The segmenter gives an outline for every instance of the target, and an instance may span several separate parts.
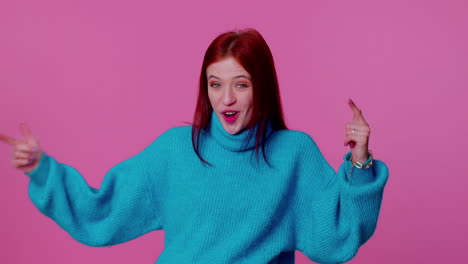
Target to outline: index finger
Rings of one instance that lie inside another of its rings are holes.
[[[354,115],[358,115],[360,114],[360,110],[353,101],[349,98],[348,103],[354,114]]]
[[[16,139],[5,135],[0,134],[0,141],[6,142],[5,143],[13,146],[18,144],[21,143],[21,140]]]
[[[356,120],[360,120],[365,121],[362,115],[362,112],[350,98],[348,101],[348,103],[353,112],[353,119]]]

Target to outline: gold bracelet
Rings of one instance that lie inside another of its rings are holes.
[[[371,152],[369,150],[368,155],[368,159],[364,164],[367,163],[366,165],[363,165],[362,163],[355,161],[352,160],[352,154],[349,159],[352,162],[353,166],[359,169],[366,169],[370,168],[373,164],[373,157]]]

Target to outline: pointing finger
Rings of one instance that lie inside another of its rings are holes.
[[[5,143],[13,146],[18,144],[22,142],[21,141],[17,139],[4,135],[0,134],[0,141],[6,142]]]
[[[348,101],[348,103],[353,112],[353,120],[360,121],[365,121],[362,115],[362,112],[350,98]]]
[[[360,115],[360,113],[361,115],[360,110],[350,98],[348,101],[348,103],[349,105],[352,110],[355,117]]]

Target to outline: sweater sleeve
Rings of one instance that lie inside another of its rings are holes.
[[[374,160],[374,165],[367,169],[354,168],[349,160],[350,152],[345,155],[344,160],[337,172],[329,165],[310,136],[306,135],[306,143],[299,158],[298,182],[294,205],[296,221],[296,248],[313,261],[324,264],[344,263],[350,260],[356,255],[358,250],[373,234],[376,228],[383,195],[384,187],[388,179],[388,168],[384,163],[378,160]]]
[[[82,175],[75,168],[59,162],[45,152],[36,169],[29,173],[24,173],[30,177],[28,190],[30,198],[35,206],[45,215],[53,220],[79,242],[91,246],[110,246],[131,240],[151,231],[162,229],[162,213],[158,189],[154,190],[149,186],[158,187],[158,183],[148,183],[149,175],[153,175],[152,179],[162,179],[165,168],[164,157],[165,147],[162,143],[162,135],[138,154],[112,167],[106,174],[100,188],[96,189],[88,185]]]

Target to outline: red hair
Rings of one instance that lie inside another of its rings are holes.
[[[208,93],[208,86],[206,73],[207,67],[211,64],[228,57],[233,57],[251,75],[253,91],[253,114],[251,119],[247,125],[247,129],[259,125],[255,137],[255,150],[257,155],[261,147],[264,159],[267,163],[264,147],[267,126],[270,121],[273,131],[287,129],[284,121],[280,97],[278,81],[272,54],[266,42],[259,32],[254,29],[246,29],[235,32],[233,31],[226,32],[215,38],[208,48],[205,54],[200,75],[199,84],[199,92],[192,127],[192,142],[194,150],[203,163],[210,164],[201,157],[199,148],[200,136],[201,130],[207,128],[210,122],[212,107],[209,100]]]

